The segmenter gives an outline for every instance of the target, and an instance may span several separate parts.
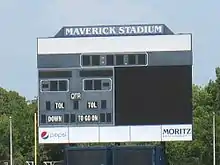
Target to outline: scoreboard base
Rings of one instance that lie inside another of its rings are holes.
[[[163,141],[192,141],[192,124],[182,124],[180,125],[156,125],[148,126],[150,125],[140,126],[118,126],[82,127],[39,127],[39,143],[43,144],[64,143],[85,143],[118,142],[140,142]]]

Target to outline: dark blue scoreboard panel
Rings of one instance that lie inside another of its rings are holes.
[[[64,125],[81,126],[114,125],[149,125],[172,124],[180,123],[183,124],[192,124],[192,106],[191,102],[192,90],[192,51],[182,51],[180,52],[164,52],[117,54],[70,54],[38,55],[39,97],[39,123],[41,126]]]
[[[132,165],[136,164],[141,165],[164,165],[165,163],[163,148],[159,146],[123,146],[119,147],[70,147],[65,149],[65,156],[64,161],[66,165],[72,164],[77,165],[86,165],[84,164],[95,165],[99,164],[106,165]]]

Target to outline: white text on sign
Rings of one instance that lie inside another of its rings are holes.
[[[70,99],[73,100],[81,100],[81,93],[71,93],[70,95]]]
[[[63,121],[62,116],[47,116],[47,122],[50,123],[55,123],[62,122]]]
[[[87,104],[87,109],[97,109],[98,107],[98,103],[95,101],[88,101]]]
[[[55,109],[58,110],[62,110],[66,107],[65,106],[64,102],[58,102],[60,103],[55,103]]]
[[[78,115],[77,118],[79,122],[98,122],[99,120],[99,119],[98,115]]]

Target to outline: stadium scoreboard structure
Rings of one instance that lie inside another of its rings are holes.
[[[37,39],[37,59],[39,91],[39,111],[38,116],[39,122],[39,143],[73,143],[96,142],[124,142],[147,141],[175,141],[192,140],[192,51],[192,38],[191,34],[174,34],[166,25],[160,24],[155,25],[119,25],[97,26],[85,26],[63,27],[54,37]]]

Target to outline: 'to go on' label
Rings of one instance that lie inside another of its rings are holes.
[[[92,114],[88,114],[90,115],[79,115],[77,116],[77,120],[80,122],[98,122],[99,120],[99,119],[98,115]]]

